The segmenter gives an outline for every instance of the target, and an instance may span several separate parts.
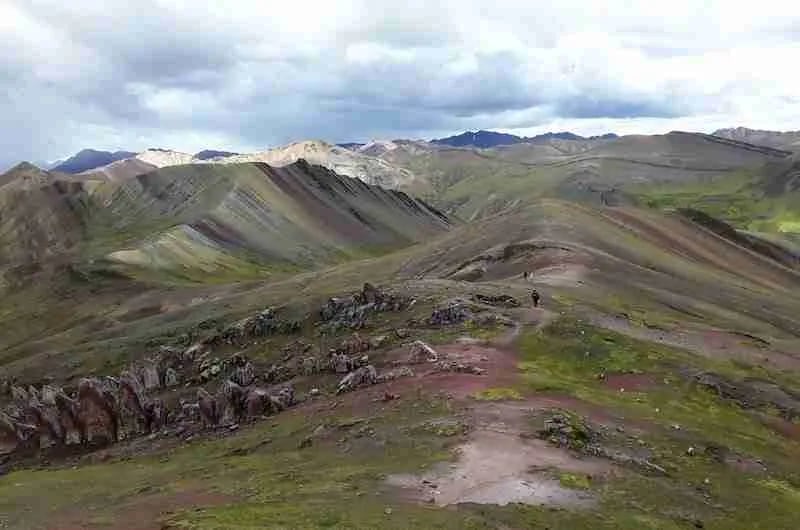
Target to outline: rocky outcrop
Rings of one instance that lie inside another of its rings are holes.
[[[428,324],[434,326],[446,326],[464,323],[472,319],[474,315],[472,308],[466,301],[457,299],[448,302],[434,310],[428,320]]]
[[[210,338],[211,342],[221,341],[229,345],[244,346],[252,338],[296,333],[302,325],[299,321],[285,320],[278,317],[274,308],[268,308],[252,316],[238,321],[225,328],[218,336]]]
[[[84,378],[78,383],[77,398],[79,414],[86,431],[83,435],[90,438],[94,435],[101,435],[115,442],[119,440],[119,416],[117,402],[115,395],[114,381],[109,378],[102,379],[96,378]]]
[[[114,443],[121,439],[162,432],[166,427],[181,435],[196,431],[198,427],[231,426],[245,420],[250,420],[282,411],[296,403],[295,391],[291,383],[262,389],[256,386],[257,374],[255,366],[242,355],[236,354],[223,361],[213,361],[208,365],[226,375],[214,395],[202,388],[197,389],[197,401],[193,403],[182,400],[171,414],[165,402],[155,394],[180,383],[181,372],[192,368],[182,350],[161,349],[158,354],[122,372],[119,377],[88,377],[80,380],[72,397],[61,388],[46,385],[39,389],[9,385],[8,392],[13,401],[0,414],[0,452],[6,453],[72,443],[87,444],[99,439]],[[205,360],[197,359],[205,370]],[[328,362],[325,369],[331,369]]]
[[[151,433],[160,429],[166,422],[166,412],[163,401],[159,399],[151,399],[146,396],[146,388],[139,379],[127,372],[123,372],[120,378],[120,403],[121,415],[129,420],[128,424],[132,427],[131,432],[135,434],[139,432]]]
[[[381,290],[370,284],[366,283],[360,292],[348,296],[331,298],[321,308],[319,313],[325,331],[336,331],[342,329],[360,329],[364,327],[370,315],[383,312],[395,312],[407,309],[414,303],[413,299]]]
[[[39,444],[38,436],[38,429],[34,426],[23,423],[0,411],[0,456],[5,455],[27,448],[38,448]]]
[[[252,385],[256,379],[255,367],[248,361],[242,366],[237,366],[230,378],[232,381],[243,387],[246,387]]]

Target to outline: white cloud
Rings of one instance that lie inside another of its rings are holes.
[[[758,3],[682,0],[651,2],[564,0],[559,2],[450,0],[392,2],[362,0],[269,2],[246,0],[228,3],[211,0],[72,1],[50,0],[5,0],[0,9],[0,112],[6,126],[0,137],[0,165],[20,159],[52,159],[84,147],[138,149],[160,145],[189,151],[207,147],[241,150],[310,137],[341,141],[385,137],[433,136],[473,127],[524,132],[569,129],[584,133],[653,133],[677,129],[706,131],[739,124],[764,128],[800,129],[800,71],[794,64],[800,55],[800,2],[762,0]]]

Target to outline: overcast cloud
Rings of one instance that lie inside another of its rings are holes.
[[[562,0],[558,2],[458,0],[386,2],[381,1],[149,0],[2,0],[0,8],[0,110],[0,169],[20,160],[55,160],[85,147],[136,150],[157,146],[192,152],[208,148],[248,151],[314,137],[330,141],[361,141],[376,138],[427,138],[480,128],[529,134],[566,129],[581,133],[655,133],[678,129],[706,131],[736,125],[775,129],[800,129],[800,3],[796,1],[706,1],[635,2]]]

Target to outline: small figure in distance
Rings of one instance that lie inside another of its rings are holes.
[[[523,274],[523,279],[526,281],[530,280],[532,276],[532,272],[526,271]]]
[[[537,308],[539,307],[540,296],[537,290],[536,289],[532,289],[531,293],[531,297],[534,307]]]

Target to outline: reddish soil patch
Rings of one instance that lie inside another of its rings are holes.
[[[786,438],[797,441],[800,441],[800,425],[780,418],[763,416],[762,421],[765,425]]]
[[[190,509],[227,504],[232,501],[232,497],[220,494],[202,491],[191,490],[178,493],[148,495],[139,497],[116,510],[114,522],[109,526],[105,521],[101,524],[91,524],[91,518],[85,513],[77,514],[73,517],[67,516],[57,525],[47,526],[48,530],[92,530],[101,528],[105,530],[162,530],[166,527],[163,521],[174,513]]]
[[[649,374],[612,374],[606,376],[604,383],[606,387],[619,391],[643,392],[658,387],[658,382],[655,377]]]

